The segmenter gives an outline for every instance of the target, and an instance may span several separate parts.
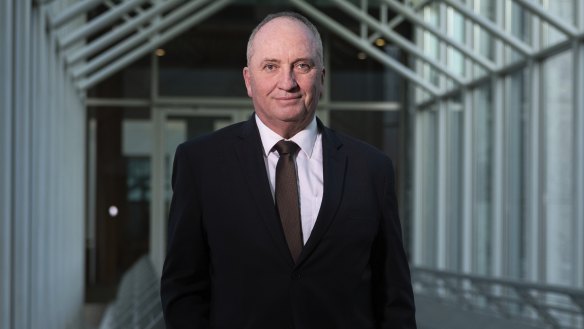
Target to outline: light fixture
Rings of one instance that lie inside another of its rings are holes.
[[[108,212],[111,218],[116,218],[119,213],[119,208],[113,205],[109,207]]]
[[[166,52],[163,48],[159,48],[155,50],[155,55],[159,57],[165,56]]]
[[[377,38],[375,41],[375,45],[379,46],[377,47],[382,47],[386,45],[386,41],[382,38]]]
[[[357,58],[361,60],[365,60],[367,58],[367,54],[363,52],[359,52],[357,55]]]

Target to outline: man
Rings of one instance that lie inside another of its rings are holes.
[[[251,34],[247,52],[248,65],[243,71],[246,88],[255,108],[255,115],[248,121],[230,126],[205,137],[184,143],[177,148],[172,179],[174,192],[170,212],[167,253],[161,283],[161,295],[167,328],[284,329],[323,329],[416,328],[409,270],[403,247],[394,188],[394,176],[391,160],[371,146],[326,128],[314,115],[323,88],[324,73],[321,41],[317,29],[300,14],[284,12],[268,16]]]

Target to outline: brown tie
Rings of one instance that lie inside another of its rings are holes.
[[[280,140],[274,147],[278,152],[280,156],[276,168],[276,182],[275,191],[276,207],[278,211],[286,239],[292,256],[295,262],[297,262],[303,246],[299,198],[297,173],[295,165],[294,156],[297,152],[299,148],[297,144],[290,141]]]

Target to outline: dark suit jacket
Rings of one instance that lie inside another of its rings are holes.
[[[170,211],[168,233],[168,249],[161,281],[161,296],[167,328],[276,329],[292,328],[305,329],[326,329],[415,328],[414,305],[408,265],[402,245],[401,229],[395,195],[393,167],[389,158],[371,146],[323,127],[319,120],[319,128],[322,132],[324,189],[322,205],[314,228],[296,266],[289,252],[274,204],[264,163],[259,133],[253,116],[249,121],[230,126],[207,136],[181,144],[176,151],[172,181],[174,192]]]

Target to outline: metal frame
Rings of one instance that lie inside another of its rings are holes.
[[[465,84],[466,82],[463,78],[459,76],[428,55],[425,54],[421,51],[415,45],[398,34],[394,32],[367,14],[366,9],[359,9],[345,0],[330,0],[342,10],[363,22],[394,43],[399,47],[427,63],[432,67],[454,81],[458,84]],[[362,36],[362,39],[369,39],[365,36]]]
[[[13,293],[12,282],[13,277],[12,268],[12,236],[13,224],[11,220],[13,208],[12,185],[13,162],[11,160],[13,139],[12,134],[13,111],[9,110],[13,107],[13,102],[11,90],[13,55],[11,51],[1,51],[0,56],[0,76],[5,77],[0,79],[0,183],[0,228],[0,271],[1,275],[0,280],[0,327],[8,329],[12,322],[13,303],[11,297]],[[0,36],[0,49],[11,49],[13,32],[13,1],[0,1]]]
[[[444,92],[421,79],[413,72],[398,62],[389,58],[370,45],[371,39],[384,36],[394,42],[403,49],[424,60],[440,72],[456,82],[459,86],[476,83],[475,78],[469,79],[458,76],[443,65],[420,51],[412,44],[390,30],[405,19],[425,29],[485,69],[490,74],[501,74],[509,65],[497,66],[481,56],[471,48],[457,42],[444,33],[421,20],[413,10],[395,0],[383,0],[380,6],[381,22],[365,13],[369,2],[361,0],[361,9],[344,0],[331,0],[334,4],[360,21],[362,25],[360,36],[355,36],[346,29],[318,11],[305,0],[290,0],[290,3],[314,18],[349,42],[425,90],[435,97],[448,97],[457,91]],[[122,41],[112,49],[90,63],[82,65],[72,71],[80,89],[84,91],[155,48],[161,42],[150,42],[131,54],[125,53],[170,24],[180,23],[188,19],[183,15],[174,16],[168,15],[159,19],[149,27],[141,30],[141,36]],[[77,63],[120,39],[125,34],[135,31],[145,22],[155,20],[155,16],[178,4],[172,0],[161,2],[154,2],[151,10],[141,11],[132,19],[128,19],[124,26],[109,33],[99,39],[67,55],[67,64]],[[475,13],[465,5],[453,0],[440,0],[491,34],[526,57],[545,56],[540,49],[537,54],[531,47],[511,34],[499,28],[497,24]],[[137,8],[147,0],[127,0],[92,21],[82,29],[64,34],[59,41],[62,47],[66,47],[89,36],[100,28],[108,25],[128,11]],[[513,0],[519,5],[559,30],[570,38],[582,38],[583,32],[548,13],[539,5],[526,0]],[[53,30],[58,30],[74,19],[99,5],[105,0],[86,0],[78,3],[54,18],[49,25]],[[387,12],[388,6],[399,15],[391,21],[387,23]],[[102,66],[123,55],[122,58],[104,68]],[[368,38],[368,27],[374,28],[375,32]],[[570,46],[562,43],[556,51]],[[418,8],[432,2],[428,0],[422,2]],[[175,33],[169,33],[167,40],[175,36]],[[94,70],[98,70],[94,75],[89,75]],[[192,24],[198,23],[196,18]],[[550,50],[551,46],[543,49]]]
[[[72,32],[67,34],[62,38],[59,39],[59,45],[61,49],[66,49],[75,43],[83,40],[94,34],[104,28],[114,23],[118,19],[130,11],[135,9],[146,2],[148,0],[125,0],[119,5],[111,9],[110,10],[107,15],[102,15],[80,28]]]
[[[426,22],[421,18],[412,10],[398,2],[394,0],[384,0],[391,8],[401,15],[400,17],[405,17],[417,26],[423,28],[434,35],[442,41],[460,52],[481,66],[489,72],[492,72],[496,70],[496,65],[489,60],[483,57],[465,45],[458,42],[441,31],[445,31],[443,26],[440,30],[434,27],[430,24]]]
[[[527,238],[526,279],[541,283],[546,281],[546,264],[549,260],[545,258],[547,244],[541,207],[542,192],[546,189],[542,185],[542,161],[548,152],[541,148],[541,132],[546,123],[540,119],[544,104],[540,99],[544,93],[541,75],[543,61],[561,52],[571,52],[574,65],[574,73],[572,77],[574,119],[574,147],[572,151],[575,157],[573,194],[572,241],[575,252],[573,277],[575,282],[565,283],[580,287],[584,286],[584,220],[584,205],[580,202],[584,197],[584,116],[583,111],[584,97],[580,91],[584,82],[583,53],[584,47],[579,30],[549,14],[538,5],[524,0],[517,0],[517,5],[536,16],[530,19],[534,41],[524,53],[524,60],[504,65],[504,47],[511,47],[509,33],[492,27],[502,26],[501,20],[504,14],[499,7],[494,23],[486,23],[476,14],[471,12],[466,5],[456,3],[451,7],[466,17],[468,27],[478,24],[490,34],[497,37],[494,63],[498,67],[483,77],[473,79],[466,84],[453,89],[436,97],[414,103],[413,107],[422,110],[433,104],[442,105],[445,98],[460,91],[465,105],[465,122],[463,183],[464,188],[463,199],[463,239],[462,272],[472,273],[473,217],[473,160],[472,151],[474,143],[472,138],[473,112],[472,94],[475,87],[490,80],[493,90],[494,125],[492,146],[494,150],[492,188],[494,204],[493,219],[492,275],[497,277],[509,275],[507,265],[509,255],[505,253],[505,244],[509,234],[506,214],[505,181],[505,133],[506,119],[504,112],[512,110],[505,107],[505,79],[512,73],[525,69],[530,74],[524,83],[529,84],[529,101],[531,112],[527,128],[529,134],[522,147],[529,149],[524,170],[528,171],[525,214],[529,219],[525,234]],[[540,45],[539,26],[547,22],[565,34],[568,40],[545,46]],[[414,226],[420,226],[420,215],[416,208],[424,206],[418,189],[429,188],[419,184],[422,170],[416,161],[414,201]],[[414,250],[414,264],[423,264],[421,255],[428,251],[419,250],[424,244],[419,239],[423,236],[417,229],[417,246]],[[575,22],[583,26],[584,6],[578,2],[578,18]],[[422,28],[440,38],[435,32],[444,33],[442,28],[434,27],[435,31],[430,31],[422,24],[414,23],[418,28]],[[476,64],[467,56],[467,72]],[[442,211],[440,206],[436,211],[438,224],[442,222],[441,217]],[[436,159],[439,168],[445,164],[440,155]],[[440,170],[439,180],[443,182],[447,174]],[[416,155],[423,151],[424,146],[416,145]],[[466,44],[473,44],[472,36],[467,36]],[[444,143],[440,137],[439,149],[445,150]],[[443,264],[443,255],[439,255],[437,264]],[[444,192],[445,186],[439,186],[439,194]],[[442,239],[443,229],[436,234]],[[441,128],[443,124],[439,119],[436,124]],[[454,1],[444,0],[445,4],[449,5]],[[414,274],[418,271],[419,267],[414,267]],[[443,80],[439,86],[445,86]]]
[[[83,0],[74,4],[67,9],[56,15],[49,15],[49,25],[52,30],[58,29],[68,23],[98,6],[104,1],[102,0]]]
[[[519,321],[532,325],[543,325],[556,329],[577,329],[584,321],[584,307],[581,302],[584,298],[584,290],[550,285],[535,284],[512,280],[500,279],[491,277],[463,274],[455,272],[418,267],[414,272],[413,281],[416,288],[416,293],[438,299],[442,302],[447,301],[460,305],[462,303],[466,309],[477,310],[483,313],[489,313],[504,318],[511,318],[515,321]],[[563,301],[549,299],[548,296],[561,296]],[[487,307],[479,301],[488,299]],[[574,322],[569,324],[566,320]]]
[[[108,46],[123,38],[129,34],[135,31],[145,24],[154,19],[155,17],[180,4],[182,0],[169,0],[162,2],[158,2],[151,8],[137,17],[131,20],[127,20],[127,22],[121,26],[101,36],[82,48],[69,53],[66,56],[66,61],[68,65],[74,65],[94,55]]]
[[[192,11],[209,1],[205,0],[199,1],[195,0],[188,2],[183,6],[161,19],[157,24],[153,24],[126,41],[105,52],[89,63],[72,72],[74,78],[79,80],[78,85],[80,89],[85,90],[91,87],[142,57],[160,45],[166,42],[207,18],[227,5],[232,0],[219,0],[200,10],[193,14]],[[172,26],[169,30],[159,34],[161,30],[170,26]],[[127,51],[131,51],[118,59],[113,61],[117,57]],[[141,42],[146,39],[150,39],[147,44],[140,45]],[[89,74],[99,68],[99,70],[91,75]]]

